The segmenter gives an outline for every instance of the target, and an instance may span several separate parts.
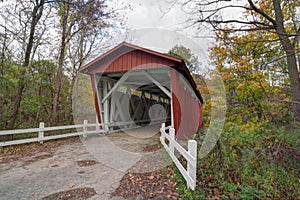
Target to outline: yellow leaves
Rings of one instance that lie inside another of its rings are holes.
[[[256,118],[252,118],[255,120],[251,121],[248,121],[246,124],[242,124],[240,130],[241,128],[241,132],[245,134],[253,133],[255,130],[255,128],[257,128],[261,126],[261,124],[256,122],[258,121],[254,119],[258,119]]]
[[[241,60],[240,63],[241,65],[238,69],[239,72],[246,72],[247,74],[247,71],[251,71],[252,69],[252,65],[249,65],[248,62],[247,64],[245,60]]]
[[[268,118],[271,119],[269,113],[273,114],[275,112],[280,113],[280,108],[284,107],[278,102],[271,104],[268,99],[275,97],[283,100],[285,96],[290,96],[286,93],[287,89],[284,78],[277,73],[284,70],[285,64],[282,60],[273,62],[274,58],[278,58],[284,55],[279,43],[274,41],[278,40],[278,33],[261,30],[263,31],[250,31],[245,34],[233,32],[219,33],[222,38],[219,38],[216,45],[210,49],[211,56],[218,70],[222,73],[222,77],[226,88],[226,97],[228,101],[228,113],[227,120],[231,120],[239,126],[239,131],[244,134],[250,134],[256,130],[260,123],[255,121],[259,118],[263,121]],[[272,12],[270,5],[271,1],[259,1],[255,4],[267,12]],[[247,19],[251,13],[245,13]],[[287,11],[283,10],[284,14]],[[261,17],[257,16],[258,20]],[[270,13],[272,16],[274,13]],[[287,83],[290,81],[287,79]],[[274,112],[269,112],[273,110]]]
[[[260,71],[254,71],[252,74],[252,78],[254,79],[258,79],[265,78],[264,74]]]
[[[229,143],[231,146],[236,146],[239,142],[240,137],[241,136],[237,135],[233,137],[234,138],[230,140]]]
[[[204,122],[203,125],[205,127],[209,127],[210,122]]]
[[[233,74],[228,73],[224,73],[226,74],[223,74],[223,77],[225,80],[229,80],[233,78],[234,77]]]
[[[197,90],[201,92],[202,93],[209,94],[209,90],[207,86],[201,85],[197,85]]]
[[[240,91],[242,91],[244,88],[244,84],[239,84],[236,89]]]
[[[268,82],[265,82],[261,83],[262,87],[264,87],[264,88],[269,86],[269,83]]]
[[[226,56],[228,51],[224,48],[221,48],[219,51],[219,55],[222,56]]]

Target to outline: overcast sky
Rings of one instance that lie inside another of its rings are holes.
[[[196,32],[190,28],[187,28],[188,24],[187,21],[189,17],[181,8],[177,3],[173,7],[169,0],[125,0],[124,2],[128,3],[133,10],[127,14],[127,24],[129,31],[125,38],[126,41],[161,52],[167,52],[171,48],[177,44],[183,45],[191,49],[199,57],[207,57],[207,49],[208,43],[212,41],[205,38],[197,39],[194,37]],[[208,35],[208,33],[198,33],[198,36]],[[124,40],[124,38],[122,38],[118,40]]]
[[[185,21],[187,18],[186,14],[180,9],[179,4],[174,5],[171,10],[170,8],[172,4],[168,3],[168,0],[124,0],[129,4],[130,4],[132,8],[132,12],[129,13],[128,18],[128,25],[134,28],[138,27],[139,28],[152,28],[154,27],[159,28],[163,28],[175,30],[180,26],[184,25]]]
[[[191,49],[194,54],[197,55],[200,60],[208,60],[208,47],[211,46],[213,41],[211,37],[212,35],[206,28],[202,27],[198,31],[196,27],[189,27],[190,19],[190,15],[183,11],[182,7],[178,3],[172,4],[175,0],[124,0],[123,2],[127,3],[131,6],[132,10],[126,14],[127,20],[127,26],[129,30],[125,37],[117,38],[118,42],[125,40],[128,42],[165,53],[171,48],[177,44],[180,44]],[[237,16],[236,12],[232,10],[226,14],[230,17]],[[232,0],[236,3],[241,3],[241,0]]]

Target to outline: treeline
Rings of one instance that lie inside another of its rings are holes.
[[[105,0],[56,0],[52,1],[42,0],[16,0],[1,2],[0,21],[0,47],[1,51],[0,56],[0,130],[19,128],[33,127],[37,126],[39,122],[43,121],[51,125],[72,124],[72,89],[79,69],[92,53],[100,50],[111,35],[122,27],[123,17],[117,12],[124,9],[125,5],[113,5]]]

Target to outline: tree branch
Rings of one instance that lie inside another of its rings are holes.
[[[269,26],[271,25],[262,22],[254,21],[248,21],[232,20],[217,20],[205,19],[201,19],[196,22],[198,22],[202,23],[202,22],[218,24],[223,24],[234,23],[250,25],[260,25],[266,27],[272,28],[273,30],[274,26]]]
[[[216,12],[229,8],[239,8],[247,10],[251,10],[253,9],[244,6],[234,5],[227,5],[229,6],[224,6],[217,8],[209,10],[210,9],[204,10],[199,11],[202,13],[214,12],[218,11]]]
[[[275,26],[276,25],[276,21],[266,13],[254,5],[253,1],[252,0],[248,0],[248,2],[250,6],[253,10],[261,15],[269,21]]]
[[[199,6],[207,6],[215,4],[222,2],[229,2],[232,0],[217,0],[213,1],[205,1],[205,3],[198,3]]]
[[[295,104],[299,104],[300,106],[300,102],[296,101],[290,101],[277,99],[271,98],[267,99],[270,101],[284,102],[287,103]]]

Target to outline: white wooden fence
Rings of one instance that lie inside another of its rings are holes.
[[[180,144],[176,142],[175,137],[175,129],[172,127],[165,127],[165,123],[162,123],[162,125],[160,131],[161,133],[160,140],[166,150],[177,167],[185,179],[189,188],[190,188],[195,191],[196,181],[197,157],[197,142],[194,140],[189,140],[188,143],[188,150],[185,150]],[[175,149],[186,159],[187,163],[187,169],[185,169],[175,155],[174,151]],[[168,146],[166,143],[166,139],[169,141]],[[165,131],[169,130],[169,134]]]
[[[105,124],[89,124],[87,120],[86,121],[85,119],[83,124],[75,125],[60,126],[52,127],[45,127],[43,122],[40,123],[38,128],[27,129],[11,130],[0,131],[0,136],[7,135],[21,134],[28,133],[38,133],[37,137],[26,139],[14,140],[2,142],[0,142],[0,148],[1,146],[5,146],[35,142],[41,142],[48,140],[63,138],[77,136],[83,135],[84,136],[89,134],[104,133],[105,131],[99,129],[99,126],[103,126]],[[77,128],[82,128],[82,131],[78,132],[68,133],[53,135],[46,136],[43,134],[47,131],[52,131],[69,129],[73,129]],[[88,130],[88,127],[95,127],[95,129],[93,130]]]
[[[144,122],[148,122],[150,120],[144,120],[124,122],[104,123],[98,124],[100,123],[88,124],[88,120],[84,120],[83,124],[73,125],[61,126],[49,127],[45,127],[44,122],[40,122],[39,128],[22,129],[14,130],[8,130],[0,131],[0,136],[9,135],[23,134],[28,133],[38,133],[38,137],[34,137],[32,138],[15,140],[0,142],[0,147],[5,146],[21,144],[35,142],[41,142],[48,140],[57,139],[82,135],[84,136],[90,134],[103,133],[123,131],[135,128],[141,127],[134,123]],[[79,129],[83,128],[81,132],[77,132],[60,134],[45,136],[43,132],[49,131],[53,131],[71,129],[75,129]],[[161,121],[165,121],[165,119],[152,119],[151,123],[161,123]],[[114,130],[109,129],[115,126],[121,127],[124,126],[123,128]],[[88,127],[94,127],[94,130],[88,130]],[[100,126],[102,128],[100,131]]]
[[[84,124],[50,127],[45,127],[43,122],[39,123],[39,128],[25,129],[0,131],[0,136],[9,135],[29,133],[38,133],[36,137],[27,139],[23,139],[0,142],[0,147],[12,145],[28,143],[33,142],[41,142],[48,140],[70,137],[83,135],[83,136],[91,134],[104,133],[107,132],[99,127],[103,127],[107,125],[112,127],[112,124],[101,124],[97,123],[93,124],[89,124],[87,120],[84,120]],[[162,123],[160,130],[161,133],[160,140],[164,147],[179,170],[185,179],[187,183],[188,187],[194,190],[196,185],[196,176],[197,154],[197,142],[194,140],[188,140],[188,150],[185,150],[175,139],[175,129],[172,127],[165,127],[165,123]],[[71,129],[83,129],[79,132],[67,133],[45,136],[45,131],[53,131]],[[175,155],[175,149],[186,159],[187,163],[187,169],[185,169]],[[94,127],[94,130],[88,130],[88,127]],[[168,141],[168,146],[166,143],[166,138]],[[165,132],[169,130],[169,133]]]

